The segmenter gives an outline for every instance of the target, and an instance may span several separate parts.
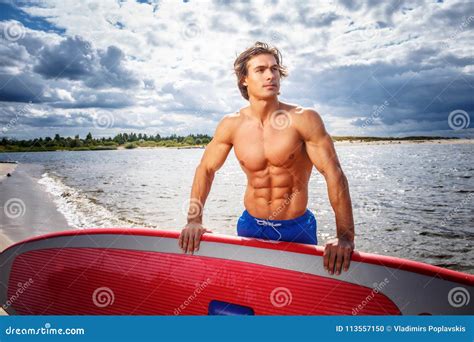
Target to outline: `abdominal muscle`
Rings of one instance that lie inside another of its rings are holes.
[[[244,204],[247,211],[253,216],[257,218],[273,220],[286,220],[295,218],[304,214],[307,208],[308,196],[308,177],[298,177],[304,175],[296,175],[288,169],[269,166],[266,169],[248,174],[248,182],[244,199]]]

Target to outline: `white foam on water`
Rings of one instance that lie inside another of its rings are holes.
[[[106,208],[93,202],[85,195],[80,191],[63,183],[59,178],[44,172],[38,183],[44,187],[46,191],[52,195],[59,212],[63,214],[70,226],[74,228],[86,228],[119,227],[132,227],[131,223],[118,219]]]

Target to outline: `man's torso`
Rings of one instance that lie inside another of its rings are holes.
[[[254,217],[277,220],[291,219],[303,215],[307,207],[308,197],[308,184],[313,166],[306,152],[305,144],[296,127],[294,118],[302,108],[283,104],[283,111],[280,118],[274,117],[266,119],[263,125],[259,120],[248,115],[248,108],[242,109],[239,114],[233,115],[233,120],[236,120],[233,133],[233,143],[234,151],[242,169],[246,173],[248,182],[245,194],[244,204],[248,212]]]

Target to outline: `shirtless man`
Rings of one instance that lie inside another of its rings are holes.
[[[180,234],[179,245],[183,251],[192,253],[199,250],[201,236],[208,231],[202,224],[202,211],[216,172],[224,163],[232,147],[248,180],[244,201],[245,210],[237,224],[238,235],[265,239],[317,244],[315,218],[307,208],[309,179],[314,165],[325,178],[330,202],[335,214],[337,235],[326,243],[323,257],[325,269],[331,274],[340,274],[341,269],[348,270],[354,245],[354,227],[348,183],[339,163],[332,139],[326,131],[321,117],[316,111],[278,101],[280,81],[287,73],[278,50],[263,43],[257,42],[238,57],[234,64],[240,92],[251,104],[237,113],[226,115],[217,126],[213,139],[208,145],[196,170],[191,192],[191,202],[188,214],[188,222]]]

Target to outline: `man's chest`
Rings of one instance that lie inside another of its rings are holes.
[[[236,130],[233,142],[235,153],[241,165],[250,171],[256,171],[264,169],[269,165],[280,167],[285,167],[294,163],[302,153],[305,153],[304,144],[298,132],[294,128],[290,127],[279,130],[272,127],[261,127],[249,124],[250,125],[243,125]]]

